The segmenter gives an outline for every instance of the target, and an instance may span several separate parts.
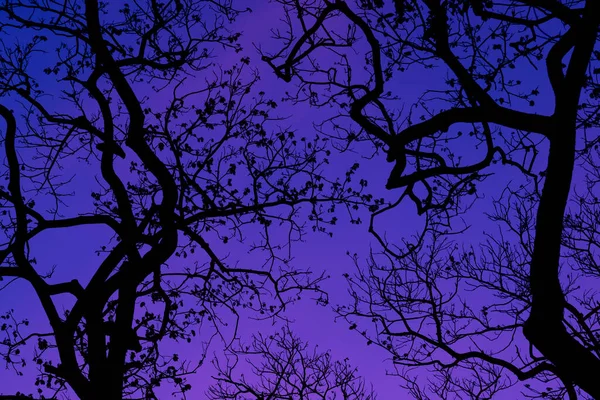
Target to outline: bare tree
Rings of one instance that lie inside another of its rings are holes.
[[[367,140],[393,164],[386,188],[402,191],[397,204],[375,212],[370,229],[385,251],[373,256],[357,277],[349,277],[354,303],[338,311],[354,327],[371,326],[360,332],[371,342],[388,349],[415,398],[464,398],[489,398],[519,380],[527,382],[526,396],[548,398],[577,398],[578,394],[600,399],[598,325],[597,217],[599,212],[597,199],[599,64],[598,37],[600,21],[600,2],[592,1],[364,0],[278,0],[283,9],[285,29],[273,32],[280,46],[276,52],[263,51],[263,58],[282,80],[299,82],[299,91],[289,94],[289,102],[306,101],[317,107],[336,104],[340,111],[317,127],[346,148]],[[461,221],[469,217],[469,209],[486,185],[485,178],[500,168],[516,170],[521,176],[488,206],[488,217],[499,225],[480,246],[460,246],[458,236],[466,227]],[[374,226],[378,216],[411,201],[426,226],[416,237],[393,242]],[[429,82],[414,102],[402,82],[427,75]],[[409,377],[416,366],[431,370],[433,374],[417,383]],[[403,98],[411,102],[403,109]]]
[[[364,380],[357,375],[357,369],[351,366],[347,358],[342,362],[332,360],[330,352],[320,353],[316,348],[312,351],[307,351],[308,346],[292,333],[289,326],[284,326],[281,331],[270,335],[257,334],[249,345],[240,344],[228,354],[225,363],[216,359],[215,364],[219,373],[214,377],[218,383],[210,388],[208,394],[210,399],[260,400],[309,399],[332,400],[336,399],[353,400],[376,400],[373,390],[367,389]],[[247,366],[240,364],[240,357],[245,357],[248,365],[251,369],[252,376],[249,380],[238,369],[247,370]]]
[[[259,78],[246,56],[232,66],[216,63],[216,55],[240,53],[239,33],[231,30],[231,23],[246,10],[236,8],[232,0],[189,0],[114,2],[56,0],[31,1],[5,0],[0,2],[0,114],[2,118],[2,179],[8,184],[0,187],[2,242],[0,250],[0,279],[4,288],[15,282],[27,282],[46,315],[48,330],[31,329],[28,318],[8,309],[0,321],[0,355],[19,375],[29,371],[31,358],[39,372],[35,382],[45,399],[73,394],[82,399],[156,398],[159,384],[184,398],[192,386],[186,378],[202,364],[206,347],[195,345],[197,357],[191,359],[173,353],[165,343],[191,342],[196,335],[204,345],[227,324],[235,336],[239,316],[250,312],[257,318],[275,318],[304,291],[311,291],[322,304],[328,299],[318,286],[322,278],[291,266],[290,246],[308,229],[326,232],[337,206],[348,208],[349,213],[371,198],[349,185],[357,165],[338,181],[323,173],[329,152],[326,139],[297,137],[291,130],[278,127],[278,119],[271,115],[277,104],[254,86]],[[95,226],[111,233],[97,241],[98,264],[77,266],[92,278],[85,282],[75,279],[56,283],[51,272],[36,265],[45,258],[31,243],[46,234],[64,235],[65,252],[74,235],[89,234],[89,240],[95,240]],[[263,265],[227,259],[225,252],[236,240],[262,252]]]

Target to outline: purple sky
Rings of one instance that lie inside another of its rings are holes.
[[[404,398],[405,394],[398,386],[398,378],[387,376],[386,371],[391,369],[387,354],[374,346],[366,346],[365,341],[342,321],[334,322],[335,315],[329,307],[317,307],[313,301],[306,299],[290,308],[288,316],[295,320],[293,331],[312,345],[318,345],[321,350],[330,349],[335,359],[349,358],[366,380],[373,385],[381,400]],[[374,240],[367,232],[367,224],[355,226],[343,221],[334,230],[333,239],[323,235],[308,235],[305,243],[296,243],[294,249],[295,265],[310,268],[316,272],[324,270],[332,276],[325,285],[330,295],[331,305],[348,302],[347,286],[341,274],[355,272],[355,267],[346,252],[358,253],[362,259],[366,258],[372,245],[376,248]],[[79,277],[83,283],[90,272],[87,265],[95,266],[98,259],[94,253],[100,241],[107,239],[107,233],[102,227],[77,231],[72,229],[69,237],[45,235],[32,244],[34,251],[44,256],[38,260],[41,268],[57,266],[55,280],[60,281]],[[250,56],[261,73],[264,90],[274,98],[280,97],[283,91],[293,88],[276,79],[267,66],[261,63],[251,43],[266,43],[265,48],[272,48],[278,45],[269,39],[269,30],[276,26],[281,13],[278,5],[262,0],[246,0],[253,13],[242,15],[234,29],[243,31],[244,54]],[[442,84],[445,77],[431,72],[415,71],[399,77],[388,89],[396,91],[408,106],[425,88]],[[0,292],[0,305],[9,305],[21,315],[27,314],[34,325],[43,324],[41,311],[29,288],[23,284],[16,284]],[[307,104],[292,107],[283,106],[277,112],[291,117],[286,123],[302,134],[311,135],[313,122],[319,122],[336,109],[313,110]],[[390,166],[381,157],[372,160],[360,159],[362,176],[368,177],[370,190],[393,201],[399,193],[385,192],[384,185]],[[389,237],[398,237],[415,232],[421,224],[412,207],[403,207],[401,212],[397,210],[381,222]],[[474,227],[461,239],[465,243],[477,243],[484,229],[493,229],[482,217],[485,208],[482,203],[467,217]],[[27,389],[32,381],[31,376],[16,377],[13,372],[0,368],[0,393]],[[516,178],[516,171],[497,168],[503,172],[482,186],[487,198],[496,197],[509,181]],[[193,392],[200,398],[213,371],[208,364],[191,382],[196,384]],[[240,331],[247,337],[253,332],[273,329],[269,323],[243,320]],[[73,162],[72,168],[77,168],[79,189],[87,197],[86,182],[90,177]],[[342,162],[333,166],[342,172],[347,164],[358,160],[360,156],[346,154],[341,157]],[[238,61],[241,55],[230,52],[219,59],[225,65]],[[240,254],[231,254],[231,258],[252,262],[254,256],[246,254],[241,245]],[[208,355],[220,352],[221,345],[215,342]],[[182,347],[187,354],[192,354],[194,344]],[[543,74],[532,74],[522,77],[531,81]],[[507,393],[505,398],[517,398],[516,392]],[[547,96],[544,106],[553,100]]]

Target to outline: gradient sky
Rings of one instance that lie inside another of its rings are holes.
[[[318,345],[321,350],[331,349],[334,359],[350,358],[351,363],[357,366],[361,375],[373,385],[381,400],[404,398],[405,394],[398,386],[400,380],[385,373],[392,368],[386,353],[373,346],[368,347],[357,333],[349,330],[347,324],[342,321],[335,323],[334,314],[329,307],[317,307],[313,301],[306,299],[290,308],[288,315],[295,321],[293,331],[312,345]],[[331,275],[325,286],[329,293],[332,305],[346,303],[349,298],[345,281],[341,275],[345,273],[354,273],[355,267],[346,252],[358,253],[364,259],[375,242],[367,232],[367,225],[352,225],[343,220],[334,230],[333,239],[323,235],[308,235],[305,243],[296,243],[294,249],[295,265],[311,268],[315,272],[324,270]],[[108,238],[107,233],[100,228],[86,229],[79,232],[72,230],[70,237],[45,235],[32,244],[38,253],[44,254],[44,259],[39,259],[40,267],[57,266],[55,281],[79,277],[83,282],[90,272],[86,265],[95,265],[98,259],[94,253],[99,242]],[[271,29],[276,25],[282,13],[278,5],[262,0],[246,0],[253,13],[240,16],[234,29],[243,31],[244,54],[227,53],[219,58],[224,66],[238,61],[242,55],[249,55],[261,73],[263,90],[276,99],[292,88],[277,80],[267,66],[261,63],[251,43],[265,43],[265,48],[274,48],[278,45],[269,38]],[[341,164],[332,166],[342,171],[347,163],[359,160],[362,167],[359,174],[369,178],[369,190],[394,201],[397,193],[385,191],[384,186],[390,166],[381,157],[371,160],[362,159],[357,155],[343,155]],[[22,315],[27,314],[34,325],[43,324],[43,315],[30,289],[25,284],[16,284],[0,292],[0,303],[3,309],[8,305]],[[416,70],[399,77],[389,89],[396,91],[408,106],[426,88],[443,84],[445,77]],[[307,105],[298,105],[291,108],[285,105],[278,110],[279,114],[291,116],[286,124],[303,134],[310,135],[313,131],[312,123],[325,118],[336,109],[313,110]],[[386,218],[384,227],[389,237],[399,237],[417,231],[420,221],[411,207],[403,207]],[[31,387],[32,376],[16,377],[13,372],[0,368],[0,392],[9,393],[17,390],[26,391]],[[468,217],[474,228],[462,238],[465,243],[477,243],[483,230],[493,228],[481,217],[486,210],[484,205],[478,205]],[[517,178],[516,171],[502,169],[503,173],[491,179],[481,187],[487,196],[494,197],[510,181]],[[200,399],[213,371],[208,364],[191,382],[195,383],[194,392]],[[247,337],[253,332],[274,329],[269,323],[244,320],[241,333]],[[245,254],[240,246],[240,254],[231,254],[231,259],[240,258],[249,263],[253,256]],[[78,170],[78,181],[84,194],[85,183],[90,177]],[[530,71],[520,79],[540,79],[540,75]],[[182,348],[189,354],[193,353],[194,343]],[[220,345],[215,343],[209,354],[220,352]],[[506,393],[506,398],[518,398],[517,393]],[[546,104],[551,105],[551,98],[546,96]]]

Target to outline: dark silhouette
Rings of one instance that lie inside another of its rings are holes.
[[[599,1],[391,0],[279,0],[289,28],[273,32],[282,47],[275,53],[263,52],[263,58],[283,81],[300,83],[299,91],[290,94],[288,101],[306,101],[317,107],[337,105],[339,112],[319,126],[322,132],[335,137],[347,148],[359,141],[369,141],[393,163],[386,188],[402,192],[398,205],[411,202],[426,221],[426,228],[413,240],[391,243],[371,225],[371,230],[385,250],[383,255],[374,255],[356,277],[348,277],[355,302],[337,311],[370,341],[388,350],[415,398],[454,398],[491,398],[517,380],[528,381],[526,396],[545,398],[600,397],[600,366],[598,269],[598,142],[600,81],[598,41],[600,13]],[[463,230],[460,219],[480,195],[484,180],[501,166],[520,172],[520,178],[487,207],[490,219],[500,225],[480,247],[458,246],[450,236]],[[430,78],[426,88],[408,108],[401,109],[402,97],[410,97],[410,86],[401,83],[418,76]],[[415,383],[415,366],[432,373]]]
[[[292,333],[287,325],[279,332],[268,336],[260,334],[254,337],[250,345],[240,344],[231,350],[226,362],[215,362],[219,374],[213,378],[218,382],[210,388],[208,394],[209,399],[219,400],[234,399],[261,400],[269,399],[346,400],[375,400],[376,397],[372,389],[367,388],[364,381],[357,374],[357,370],[350,365],[348,359],[342,362],[333,360],[329,352],[307,351],[308,346]],[[251,372],[250,378],[246,378],[244,371]],[[247,360],[239,369],[241,358]]]
[[[121,2],[8,0],[0,2],[0,102],[2,159],[0,277],[4,288],[15,281],[27,282],[47,317],[48,330],[31,330],[28,319],[7,308],[0,321],[0,355],[20,375],[38,367],[38,393],[52,399],[66,389],[82,399],[156,398],[156,387],[185,396],[191,387],[188,377],[201,365],[203,345],[228,322],[232,333],[241,314],[273,319],[303,291],[313,291],[320,302],[328,301],[318,285],[323,278],[289,266],[289,242],[301,239],[306,228],[324,232],[337,206],[353,209],[371,198],[348,186],[356,167],[340,180],[329,180],[322,170],[329,152],[326,142],[318,138],[305,139],[277,126],[277,118],[270,115],[278,105],[254,87],[258,77],[245,56],[237,65],[220,65],[214,55],[237,54],[241,49],[231,24],[242,12],[229,0],[186,0]],[[73,235],[97,242],[98,264],[73,266],[73,270],[89,272],[89,282],[52,280],[52,272],[35,265],[45,255],[29,244],[51,231],[53,235],[64,235],[64,252],[77,242]],[[263,266],[227,259],[222,247],[240,241],[262,252]],[[192,342],[202,325],[202,335],[189,354],[198,353],[196,357],[184,357],[165,350],[165,342]],[[110,231],[111,240],[95,239],[93,225]],[[85,184],[71,182],[84,172]]]

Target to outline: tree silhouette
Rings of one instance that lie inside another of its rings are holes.
[[[31,329],[29,319],[8,308],[0,321],[0,355],[19,375],[28,372],[31,358],[39,372],[35,382],[45,399],[69,392],[82,399],[156,398],[155,390],[161,384],[184,397],[192,386],[186,378],[202,364],[204,346],[193,346],[198,355],[191,359],[173,353],[165,343],[190,342],[197,335],[204,344],[227,324],[235,334],[239,316],[251,312],[258,318],[275,318],[304,291],[313,291],[320,302],[328,301],[318,285],[323,278],[289,266],[291,242],[301,239],[306,228],[326,232],[336,207],[347,207],[350,213],[371,198],[349,185],[356,165],[339,181],[322,173],[329,154],[327,139],[299,137],[278,125],[278,119],[271,114],[278,105],[254,87],[259,78],[246,56],[236,65],[218,64],[215,55],[240,53],[239,36],[230,26],[245,9],[237,9],[231,0],[190,0],[118,2],[44,0],[38,2],[7,0],[0,2],[0,90],[2,126],[2,177],[6,184],[0,186],[1,227],[0,276],[4,289],[15,282],[26,282],[46,315],[48,330]],[[98,265],[72,266],[90,279],[58,281],[38,263],[45,257],[32,242],[49,233],[64,236],[65,252],[78,234],[97,244]],[[226,259],[224,247],[239,241],[261,252],[264,265]],[[107,240],[95,234],[96,226],[110,232]]]
[[[284,326],[281,331],[268,336],[261,334],[254,336],[250,345],[239,344],[235,349],[231,349],[225,364],[216,360],[215,364],[219,373],[214,378],[218,382],[209,389],[208,398],[216,400],[231,399],[240,400],[244,399],[251,400],[317,399],[326,400],[375,400],[376,396],[372,390],[367,389],[364,380],[357,375],[357,370],[350,365],[347,359],[342,362],[332,360],[330,352],[320,353],[315,349],[310,352],[306,350],[308,346],[292,333],[289,326]],[[237,372],[241,357],[245,357],[248,365],[252,367],[252,379],[247,379],[243,373]]]
[[[519,380],[527,381],[525,395],[543,398],[577,398],[578,394],[600,399],[598,328],[598,213],[597,188],[599,105],[600,91],[598,37],[600,21],[600,2],[592,1],[368,0],[278,0],[284,10],[286,29],[273,32],[280,45],[276,52],[263,51],[263,58],[283,81],[300,83],[297,93],[289,93],[288,102],[306,101],[317,107],[337,105],[337,113],[317,127],[346,148],[367,140],[393,164],[385,187],[402,191],[398,203],[374,213],[370,230],[386,251],[373,255],[356,277],[348,277],[354,303],[337,311],[370,341],[388,350],[414,397],[490,398]],[[463,232],[471,205],[485,197],[480,192],[491,185],[485,179],[499,170],[516,172],[520,176],[487,206],[489,219],[500,227],[478,246],[463,245],[451,235]],[[411,201],[426,226],[416,237],[393,242],[374,227],[377,216]],[[413,97],[406,82],[420,76],[430,78],[423,92]],[[414,366],[431,370],[431,375],[420,374],[420,384],[415,381]]]

